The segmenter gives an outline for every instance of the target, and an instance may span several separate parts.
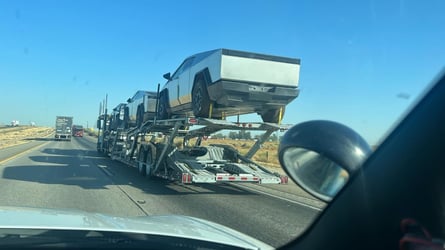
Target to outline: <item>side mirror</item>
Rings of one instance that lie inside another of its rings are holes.
[[[336,194],[340,191],[354,173],[360,168],[363,161],[368,157],[371,152],[371,148],[361,136],[351,129],[339,123],[328,121],[317,120],[298,124],[289,129],[283,137],[280,144],[278,153],[280,163],[289,176],[302,188],[316,197],[326,202],[331,201]]]
[[[165,78],[165,79],[170,81],[171,80],[171,76],[170,72],[169,72],[165,74],[164,73],[163,78]]]
[[[99,129],[100,131],[101,127],[101,120],[97,120],[97,129]]]

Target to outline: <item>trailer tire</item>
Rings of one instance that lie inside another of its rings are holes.
[[[145,176],[146,174],[146,165],[144,164],[145,162],[145,158],[146,152],[145,150],[141,150],[141,151],[138,158],[139,162],[138,163],[138,171],[140,175]]]
[[[145,172],[145,176],[148,178],[152,178],[153,176],[153,169],[155,166],[156,152],[156,148],[153,144],[149,144],[146,152],[146,156],[145,161],[146,165]]]

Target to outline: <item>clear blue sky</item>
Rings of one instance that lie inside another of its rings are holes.
[[[389,128],[425,88],[436,74],[443,68],[445,60],[445,1],[389,1],[240,1],[37,1],[0,1],[0,123],[6,124],[15,119],[24,124],[34,121],[39,125],[53,126],[56,115],[71,115],[78,124],[93,126],[97,117],[100,102],[108,92],[110,108],[125,100],[140,89],[155,91],[157,83],[165,84],[162,74],[174,71],[187,56],[200,52],[217,48],[226,48],[301,58],[300,97],[288,106],[283,122],[292,124],[313,119],[327,119],[341,122],[358,131],[371,143],[375,143]],[[250,115],[242,119],[259,121],[258,115]]]

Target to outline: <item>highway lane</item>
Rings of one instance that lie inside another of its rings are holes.
[[[94,143],[86,138],[74,138],[72,142],[64,142],[50,141],[11,160],[0,164],[1,178],[0,205],[77,209],[92,212],[97,212],[122,216],[130,216],[176,214],[198,217],[222,224],[252,236],[276,247],[288,242],[303,231],[320,211],[288,200],[248,190],[242,187],[224,184],[212,185],[184,185],[156,179],[150,180],[139,175],[136,169],[128,167],[97,154]]]
[[[26,151],[31,150],[41,145],[45,142],[52,141],[53,139],[54,138],[47,136],[49,137],[41,138],[36,138],[30,139],[28,143],[25,143],[0,149],[0,163],[1,163],[15,157],[19,156],[24,152],[28,152]]]

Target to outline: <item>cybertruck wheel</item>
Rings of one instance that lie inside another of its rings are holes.
[[[203,81],[201,80],[196,83],[196,84],[193,89],[192,96],[192,106],[193,112],[196,117],[209,117],[210,105],[210,99],[206,88]]]
[[[144,119],[144,109],[143,105],[139,105],[137,109],[137,113],[136,122],[137,127],[141,127],[142,123],[143,125]]]
[[[285,107],[282,107],[282,112],[280,117],[280,108],[267,110],[267,111],[261,114],[261,115],[263,122],[274,123],[280,123],[284,115],[285,109]]]
[[[166,94],[162,95],[161,96],[159,102],[157,117],[162,120],[165,119],[169,119],[170,116],[168,112],[168,102]]]

